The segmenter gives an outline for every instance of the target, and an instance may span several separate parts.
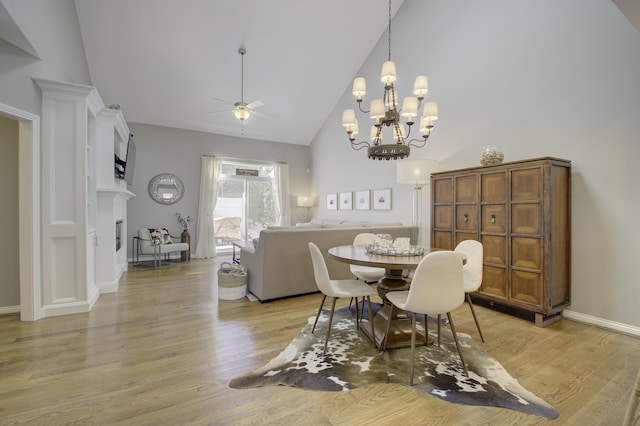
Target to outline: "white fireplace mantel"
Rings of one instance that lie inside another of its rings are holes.
[[[121,112],[105,107],[96,89],[90,86],[42,79],[34,79],[42,91],[42,154],[41,158],[42,200],[41,232],[42,236],[42,309],[44,317],[89,311],[101,293],[116,291],[121,273],[127,269],[126,254],[126,232],[127,200],[136,195],[127,190],[125,183],[114,176],[114,156],[124,157],[129,136],[129,130]],[[116,221],[123,221],[121,240],[125,243],[116,251]]]

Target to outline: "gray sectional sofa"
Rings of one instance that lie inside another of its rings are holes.
[[[332,279],[352,279],[348,264],[330,258],[327,252],[330,247],[351,244],[355,236],[360,233],[389,234],[393,237],[408,237],[413,239],[416,234],[416,227],[397,224],[350,224],[308,224],[292,227],[273,227],[261,231],[259,239],[241,249],[240,262],[248,269],[248,290],[262,302],[280,298],[310,293],[319,291],[315,283],[312,265],[308,247],[308,242],[314,242],[322,252]]]

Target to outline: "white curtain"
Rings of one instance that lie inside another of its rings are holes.
[[[193,257],[202,259],[216,257],[216,251],[214,233],[213,211],[214,211],[217,199],[218,186],[222,160],[221,158],[210,156],[203,156],[201,159],[201,176],[197,228],[197,244]]]
[[[289,190],[289,168],[287,163],[276,163],[275,166],[276,192],[275,190],[276,198],[276,210],[277,226],[290,226],[290,199]]]

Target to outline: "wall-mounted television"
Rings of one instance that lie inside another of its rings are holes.
[[[127,151],[125,167],[124,178],[125,182],[129,185],[133,185],[134,170],[135,166],[136,148],[133,138],[133,134],[130,134],[127,146]]]

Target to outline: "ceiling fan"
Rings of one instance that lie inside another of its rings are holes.
[[[260,107],[264,105],[262,101],[255,101],[247,104],[244,100],[244,56],[246,53],[246,49],[240,46],[238,52],[241,56],[241,97],[240,101],[233,104],[233,109],[231,110],[236,118],[242,122],[250,118],[255,109]],[[216,100],[230,104],[229,103],[219,98],[215,98]]]

